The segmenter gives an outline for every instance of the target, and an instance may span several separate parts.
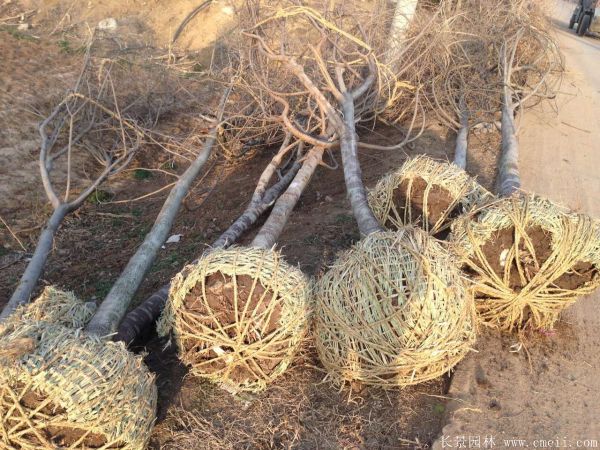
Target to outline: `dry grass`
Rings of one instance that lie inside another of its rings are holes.
[[[178,397],[178,404],[169,410],[167,418],[155,428],[150,448],[154,450],[210,450],[294,448],[298,449],[381,448],[426,448],[436,436],[442,421],[446,400],[444,394],[447,380],[441,379],[401,390],[387,391],[380,388],[368,387],[360,391],[340,390],[324,380],[324,371],[319,367],[314,349],[306,348],[298,357],[294,365],[265,392],[250,396],[232,396],[211,383],[198,383],[197,379],[190,378],[186,380]]]
[[[481,186],[463,170],[451,163],[437,161],[425,156],[420,156],[408,160],[397,170],[383,177],[369,193],[369,204],[380,223],[397,230],[405,225],[420,225],[428,232],[433,235],[448,228],[455,215],[469,212],[489,202],[493,197],[486,189]],[[405,205],[395,204],[397,189],[406,186]],[[425,188],[420,187],[413,190],[413,186],[418,179],[426,184]],[[413,207],[422,213],[417,218],[412,215]]]
[[[144,448],[154,421],[156,406],[156,390],[154,379],[142,362],[142,358],[129,353],[121,343],[104,342],[97,338],[82,336],[79,330],[41,321],[21,320],[7,322],[0,331],[0,345],[3,351],[30,341],[34,344],[18,352],[0,352],[0,415],[2,419],[3,441],[7,448],[36,449],[82,449],[91,447],[118,448],[124,450],[139,450]]]

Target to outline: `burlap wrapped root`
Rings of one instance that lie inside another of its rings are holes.
[[[494,197],[463,170],[452,163],[436,161],[422,155],[406,161],[399,169],[384,176],[369,193],[369,204],[380,223],[388,229],[395,230],[410,224],[417,225],[434,235],[447,228],[451,220],[460,214],[467,213],[491,201]]]
[[[478,316],[483,323],[507,331],[529,326],[535,329],[552,329],[561,311],[581,296],[591,292],[600,285],[600,227],[598,223],[583,214],[571,214],[549,201],[535,196],[514,196],[491,205],[476,216],[462,218],[453,225],[451,240],[456,250],[464,258],[464,267],[472,280]]]
[[[75,449],[102,448],[140,450],[145,448],[154,421],[157,395],[153,377],[145,367],[141,358],[128,352],[122,343],[107,342],[86,335],[78,328],[85,325],[93,313],[93,307],[78,300],[71,294],[48,287],[36,302],[18,309],[0,328],[0,441],[2,448],[37,449]]]
[[[411,385],[438,377],[447,372],[468,353],[475,339],[473,301],[465,282],[459,272],[455,259],[434,239],[421,230],[409,227],[396,232],[384,232],[372,234],[344,253],[316,285],[315,337],[318,354],[334,383],[339,384],[345,381],[358,381],[366,384],[387,387]]]
[[[272,250],[234,248],[213,251],[202,257],[196,265],[189,266],[173,280],[168,302],[158,324],[159,335],[166,335],[171,332],[178,347],[181,359],[190,366],[192,374],[207,378],[233,392],[242,391],[261,391],[271,381],[284,372],[293,360],[294,355],[307,331],[310,310],[309,299],[309,281],[300,270],[287,264],[278,253]]]

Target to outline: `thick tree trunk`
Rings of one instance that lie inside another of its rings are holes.
[[[147,272],[153,263],[160,248],[167,238],[181,204],[188,192],[192,183],[208,159],[210,155],[216,139],[218,125],[215,125],[197,157],[182,175],[169,194],[152,228],[113,286],[86,328],[87,332],[101,336],[106,336],[115,332],[131,301]]]
[[[521,184],[518,164],[519,152],[519,145],[517,137],[514,116],[514,108],[510,91],[506,86],[504,89],[501,125],[502,145],[502,151],[499,170],[498,189],[500,196],[506,197],[511,195],[520,189]]]
[[[397,0],[390,29],[387,58],[386,56],[387,62],[392,62],[398,57],[402,50],[406,31],[415,14],[418,2],[418,0]]]
[[[354,101],[351,93],[345,93],[342,104],[344,117],[344,129],[340,131],[340,142],[346,187],[354,216],[357,222],[360,232],[365,236],[383,229],[375,217],[369,206],[368,201],[367,193],[362,180],[362,174],[357,153],[357,138],[355,129],[354,114]]]
[[[36,285],[42,273],[49,254],[52,248],[55,236],[64,218],[70,211],[68,205],[60,204],[55,208],[39,238],[34,254],[21,278],[15,291],[0,315],[0,322],[7,318],[19,306],[29,302]]]
[[[170,283],[163,286],[149,297],[140,305],[128,313],[119,326],[118,331],[114,339],[116,341],[123,341],[127,346],[131,343],[159,317],[167,301],[170,288]]]
[[[250,246],[268,249],[274,246],[286,223],[291,213],[319,163],[322,159],[324,148],[320,147],[313,147],[307,154],[303,161],[302,166],[296,175],[288,188],[279,198],[276,202],[268,219],[263,226],[252,242]]]
[[[211,248],[226,248],[232,244],[255,223],[258,218],[269,208],[296,175],[302,164],[296,161],[294,164],[282,178],[265,192],[259,204],[252,201],[244,212],[215,242]],[[160,315],[167,301],[171,283],[167,283],[149,297],[137,307],[127,314],[119,326],[115,340],[129,344],[135,340],[137,336],[152,325]]]
[[[468,140],[469,128],[469,115],[465,105],[461,101],[460,114],[460,127],[457,133],[454,157],[454,164],[465,170],[467,165]]]

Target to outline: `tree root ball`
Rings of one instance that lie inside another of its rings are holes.
[[[600,285],[600,224],[582,214],[571,214],[549,201],[536,196],[519,195],[496,202],[473,217],[466,217],[456,221],[452,229],[451,241],[464,260],[463,268],[471,277],[479,319],[485,324],[507,331],[529,327],[546,330],[552,329],[561,311],[581,296],[591,292]]]
[[[71,292],[63,291],[52,286],[47,286],[37,299],[16,309],[6,322],[11,323],[15,321],[42,321],[62,325],[73,329],[82,328],[89,322],[97,309],[95,302],[90,302],[84,303]]]
[[[456,365],[469,351],[475,339],[473,299],[458,269],[457,262],[436,240],[417,228],[407,227],[395,232],[382,232],[372,234],[341,255],[331,269],[316,285],[316,302],[315,325],[316,347],[321,360],[335,384],[356,381],[371,385],[390,387],[411,385],[439,377]]]
[[[450,221],[460,214],[468,212],[492,200],[493,196],[463,170],[451,163],[436,161],[422,155],[408,160],[397,170],[383,177],[369,193],[369,203],[376,217],[382,225],[391,230],[397,230],[405,225],[418,225],[433,235],[448,228]]]
[[[166,308],[158,322],[158,331],[161,336],[172,333],[179,350],[181,359],[190,367],[193,375],[206,378],[233,392],[244,391],[256,392],[265,389],[268,383],[284,372],[293,360],[294,355],[307,332],[310,309],[309,298],[310,288],[308,279],[300,270],[287,264],[278,253],[272,250],[236,247],[225,250],[215,250],[204,255],[197,264],[186,267],[183,272],[174,278]]]
[[[141,358],[128,352],[122,343],[105,342],[97,338],[86,336],[79,330],[43,321],[22,320],[5,326],[0,333],[0,417],[2,433],[0,439],[4,448],[27,449],[87,449],[91,448],[141,450],[145,448],[154,422],[157,395],[153,377],[144,366]]]

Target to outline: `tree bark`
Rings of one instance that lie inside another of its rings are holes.
[[[32,294],[39,279],[42,273],[49,254],[53,246],[54,238],[64,218],[70,211],[68,205],[63,204],[59,204],[54,210],[39,238],[34,254],[20,280],[16,289],[0,315],[0,322],[4,321],[7,317],[11,315],[18,306],[28,303],[31,299]]]
[[[461,100],[460,113],[460,127],[457,133],[454,157],[454,164],[465,170],[467,165],[468,140],[469,128],[469,114],[463,102]]]
[[[258,218],[266,211],[281,194],[281,191],[287,187],[303,165],[299,162],[295,162],[288,172],[274,185],[268,190],[258,204],[252,202],[245,212],[213,243],[212,248],[219,248],[226,247],[237,241],[238,238],[255,223]]]
[[[226,248],[232,244],[255,223],[258,218],[269,208],[296,175],[301,166],[300,162],[296,162],[280,180],[267,190],[257,206],[253,200],[244,212],[215,242],[211,248]],[[167,283],[138,306],[127,314],[119,326],[115,341],[122,341],[128,344],[132,342],[159,317],[167,301],[171,283]]]
[[[514,108],[510,91],[507,85],[504,89],[501,124],[502,146],[502,152],[500,162],[498,183],[500,196],[506,197],[511,195],[520,189],[521,184],[518,164],[519,152],[519,144],[516,134],[516,130],[514,118]]]
[[[181,204],[188,192],[192,183],[208,159],[210,155],[216,139],[218,125],[215,125],[197,157],[179,179],[169,194],[152,228],[111,289],[86,328],[87,332],[101,336],[106,336],[115,332],[131,301],[147,272],[153,263],[160,248],[167,238]]]
[[[383,229],[375,217],[368,203],[367,193],[362,180],[362,174],[357,153],[357,139],[354,120],[354,101],[351,93],[345,93],[342,103],[344,118],[344,128],[340,131],[340,143],[344,172],[345,181],[349,199],[352,207],[354,217],[357,222],[360,232],[365,236],[378,231],[383,231]]]
[[[268,219],[263,226],[252,242],[251,246],[267,249],[274,246],[286,223],[291,213],[319,163],[321,162],[324,149],[323,147],[313,147],[307,154],[303,161],[302,166],[296,175],[288,188],[279,198],[275,204],[271,213]]]
[[[387,60],[389,62],[393,62],[402,50],[403,45],[402,44],[408,27],[415,14],[418,0],[397,0],[390,30],[388,47]]]

